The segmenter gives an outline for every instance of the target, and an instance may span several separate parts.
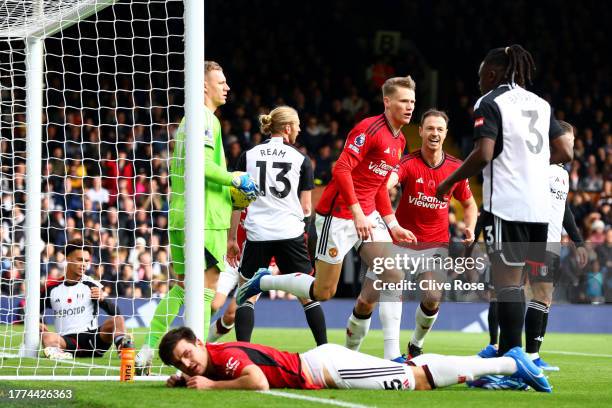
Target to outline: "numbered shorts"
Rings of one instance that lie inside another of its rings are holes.
[[[205,246],[204,250],[205,264],[206,269],[216,266],[222,273],[225,269],[225,257],[227,250],[227,236],[228,230],[224,230],[205,229]],[[185,256],[184,251],[185,237],[184,230],[169,230],[169,241],[172,263],[175,274],[180,275],[184,275],[185,271]]]
[[[407,260],[407,267],[404,271],[406,280],[413,276],[418,276],[425,272],[432,272],[446,276],[447,271],[443,268],[444,260],[449,256],[449,251],[447,246],[443,246],[419,249],[409,248],[394,245],[394,254],[400,255],[402,261]],[[366,277],[372,280],[380,279],[380,274],[375,273],[374,268],[368,267]]]
[[[217,288],[216,292],[228,296],[234,288],[238,285],[239,279],[239,275],[238,268],[229,265],[226,260],[225,270],[221,272],[218,279]]]
[[[552,283],[556,284],[560,277],[560,256],[548,250],[545,255],[545,264],[540,266],[527,263],[524,267],[524,271],[530,282]]]
[[[324,216],[317,214],[315,224],[318,238],[316,252],[316,258],[330,264],[337,264],[342,263],[345,256],[354,246],[357,250],[362,243],[359,238],[353,220],[335,217],[330,215]],[[375,211],[366,217],[374,224],[372,229],[373,235],[369,240],[363,242],[392,242],[392,240],[386,225],[379,213]]]
[[[311,275],[313,272],[312,264],[309,256],[305,233],[295,238],[271,241],[245,241],[239,269],[240,276],[246,280],[250,279],[259,268],[268,268],[273,256],[281,274],[289,274],[298,272]]]
[[[112,345],[112,343],[108,343],[103,340],[102,339],[98,329],[96,329],[78,333],[67,334],[62,336],[66,343],[66,351],[72,353],[76,357],[100,357],[104,355]]]
[[[537,263],[544,263],[548,230],[548,223],[515,222],[507,221],[500,218],[489,212],[483,211],[481,215],[484,237],[487,248],[489,254],[500,258],[505,265],[520,267],[524,266],[526,261]]]
[[[415,378],[410,366],[350,350],[340,345],[327,343],[300,355],[307,371],[312,377],[309,381],[318,386],[325,387],[324,376],[324,368],[330,374],[337,387],[341,389],[403,390],[415,390]]]

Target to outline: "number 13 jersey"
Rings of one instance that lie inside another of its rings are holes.
[[[548,181],[550,153],[549,142],[553,139],[560,136],[563,132],[558,122],[554,119],[550,105],[543,99],[517,85],[503,84],[481,97],[474,106],[474,140],[485,137],[493,139],[495,143],[493,159],[483,168],[483,209],[506,221],[523,222],[548,223],[550,195]]]
[[[314,182],[313,171],[310,159],[293,146],[284,142],[283,137],[271,137],[271,138],[243,153],[237,164],[237,170],[249,172],[259,185],[261,195],[248,208],[244,226],[249,241],[270,241],[296,238],[304,233],[304,215],[300,201],[300,192],[314,189]]]

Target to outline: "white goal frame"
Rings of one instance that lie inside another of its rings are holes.
[[[40,254],[39,249],[41,222],[41,183],[42,141],[43,83],[44,62],[43,47],[45,38],[75,24],[105,8],[114,4],[120,0],[63,0],[52,2],[41,0],[6,0],[0,6],[0,39],[25,40],[26,48],[26,192],[28,199],[26,203],[26,264],[25,268],[26,282],[25,326],[24,339],[19,352],[19,357],[37,357],[39,353],[40,289]],[[186,272],[185,277],[185,315],[186,325],[192,328],[198,337],[203,338],[204,260],[202,253],[204,246],[204,184],[201,179],[204,172],[204,145],[201,140],[205,127],[203,111],[204,101],[204,0],[183,0],[184,5],[185,47],[185,107],[186,127],[185,188],[186,212],[185,234],[186,238],[185,251]],[[0,379],[78,380],[80,376],[2,376]],[[82,380],[107,379],[111,377],[82,376]],[[166,377],[158,376],[158,380]]]

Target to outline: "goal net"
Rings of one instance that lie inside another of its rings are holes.
[[[120,361],[114,345],[100,357],[89,356],[65,359],[49,359],[44,355],[42,341],[43,331],[58,332],[51,303],[68,302],[59,313],[72,314],[86,313],[79,302],[80,292],[51,297],[46,289],[62,281],[66,267],[66,246],[72,240],[92,242],[93,253],[86,274],[101,285],[102,295],[116,305],[124,319],[127,332],[133,334],[137,349],[141,346],[158,300],[166,295],[175,279],[169,266],[168,226],[169,164],[173,136],[184,113],[184,8],[182,0],[140,0],[122,1],[100,0],[7,0],[0,3],[0,224],[0,376],[55,376],[118,377]],[[33,260],[37,261],[39,287],[45,307],[40,309],[43,326],[36,327],[38,349],[34,355],[24,352],[25,332],[39,323],[28,319],[34,308],[26,284]],[[42,49],[41,130],[41,159],[38,173],[36,163],[26,163],[29,155],[36,158],[35,126],[27,126],[36,115],[36,77],[31,60],[38,40]],[[28,220],[26,208],[40,218],[40,233],[26,241]],[[161,374],[164,370],[158,361],[152,374]],[[106,312],[101,310],[98,325],[107,320]]]

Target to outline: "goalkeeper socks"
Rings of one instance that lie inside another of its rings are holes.
[[[216,292],[214,289],[205,288],[204,291],[204,339],[208,339],[209,326],[211,322],[212,308],[212,303],[214,299]]]
[[[525,317],[525,336],[526,344],[525,351],[530,354],[538,352],[543,339],[542,336],[542,328],[545,313],[548,313],[548,307],[544,303],[537,301],[531,300],[528,305]]]
[[[498,355],[503,355],[512,348],[518,346],[522,346],[522,334],[525,317],[525,313],[524,292],[522,287],[514,286],[502,288],[497,291],[498,311],[500,330],[500,338]]]
[[[397,296],[392,298],[382,293],[379,305],[379,317],[381,321],[384,341],[384,358],[390,360],[401,356],[400,341],[400,331],[402,311],[402,306],[401,299],[397,299]]]
[[[369,330],[371,319],[371,313],[364,315],[359,315],[354,309],[347,322],[345,345],[350,350],[358,351],[362,342]]]
[[[509,357],[502,357],[485,359],[474,356],[447,356],[435,354],[424,354],[410,360],[415,365],[423,367],[432,388],[444,387],[473,380],[485,375],[513,375],[517,370],[517,366],[515,360]]]
[[[550,306],[548,306],[545,311],[543,316],[541,330],[540,335],[541,341],[539,342],[538,349],[538,353],[540,348],[544,339],[545,334],[546,334],[548,318],[549,316]]]
[[[235,322],[236,340],[239,341],[250,342],[254,326],[254,304],[247,300],[244,304],[237,308],[236,313]]]
[[[234,326],[233,322],[230,324],[226,324],[223,319],[224,316],[220,316],[214,323],[212,323],[209,329],[209,333],[207,338],[207,342],[215,342],[219,340],[223,336],[231,331]]]
[[[167,295],[167,296],[162,299],[157,306],[152,320],[150,324],[150,330],[146,338],[145,343],[154,349],[157,347],[160,337],[166,333],[170,325],[178,314],[180,309],[184,302],[184,290],[180,285],[176,284],[170,290]]]
[[[313,299],[310,295],[310,290],[315,279],[311,276],[303,273],[292,273],[294,274],[280,275],[268,275],[261,278],[260,283],[260,288],[262,291],[277,290],[281,290],[292,294],[303,299]]]
[[[307,321],[314,338],[316,342],[317,346],[328,343],[327,338],[325,317],[321,306],[318,301],[312,301],[308,303],[303,305],[303,307]]]
[[[410,342],[411,344],[420,348],[423,346],[424,339],[427,334],[431,329],[437,318],[438,314],[439,308],[432,310],[427,309],[422,303],[416,308],[415,317],[415,329],[412,338]]]
[[[498,320],[498,312],[497,301],[491,301],[489,305],[488,320],[488,328],[489,332],[490,340],[489,344],[494,345],[498,344],[499,323]]]

